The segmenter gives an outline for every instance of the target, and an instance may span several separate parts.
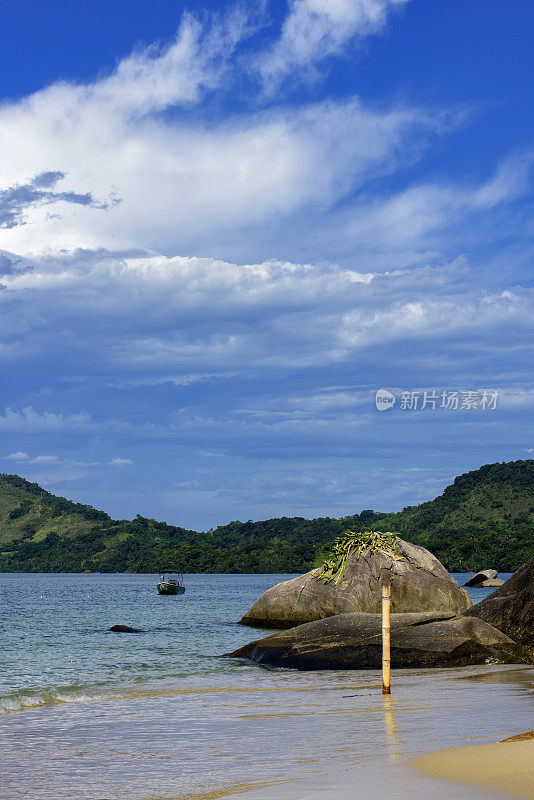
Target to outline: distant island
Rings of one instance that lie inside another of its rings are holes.
[[[310,520],[300,517],[285,517],[255,522],[234,521],[206,532],[193,531],[140,516],[132,520],[114,520],[104,512],[54,495],[17,475],[0,474],[0,572],[155,572],[162,567],[175,567],[184,572],[211,573],[281,573],[304,572],[320,564],[334,538],[347,529],[359,530],[363,527],[397,532],[406,540],[427,547],[451,572],[465,572],[490,567],[503,571],[513,571],[534,555],[534,459],[490,464],[460,476],[436,499],[392,513],[382,513],[370,510],[338,519],[329,517]]]

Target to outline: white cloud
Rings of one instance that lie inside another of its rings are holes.
[[[24,452],[19,451],[19,452],[12,453],[5,457],[8,461],[9,460],[16,462],[22,462],[26,461],[30,458],[28,454]]]
[[[528,388],[516,386],[509,386],[500,393],[499,400],[499,407],[507,408],[507,407],[519,409],[523,407],[534,407],[534,388]]]
[[[101,466],[99,462],[89,461],[82,461],[56,455],[39,455],[31,456],[26,453],[12,453],[5,458],[20,464],[17,468],[18,473],[27,479],[42,486],[57,486],[64,483],[84,478],[91,474],[93,468]],[[35,428],[23,430],[22,428],[11,428],[15,432],[36,432]],[[59,429],[43,428],[38,431],[42,433],[52,431],[57,435]]]
[[[20,101],[4,104],[0,110],[0,136],[3,158],[2,178],[5,202],[13,203],[13,192],[20,194],[20,185],[27,186],[32,176],[43,173],[57,176],[56,183],[68,174],[69,190],[47,195],[48,204],[55,200],[53,216],[43,206],[28,208],[22,221],[31,224],[32,230],[23,231],[12,223],[19,220],[20,212],[7,207],[5,224],[13,227],[7,239],[26,249],[25,242],[39,240],[33,235],[39,229],[49,245],[54,241],[68,246],[93,245],[99,236],[93,226],[106,225],[101,214],[77,214],[69,203],[91,202],[91,187],[102,189],[103,195],[116,201],[116,191],[128,207],[126,219],[141,198],[135,194],[150,187],[152,197],[157,196],[156,181],[162,181],[162,208],[172,196],[183,197],[188,178],[187,162],[196,137],[191,127],[155,120],[153,115],[170,106],[189,107],[222,82],[237,44],[252,32],[257,12],[247,13],[245,5],[239,5],[222,14],[213,14],[203,26],[191,14],[185,14],[175,40],[166,47],[153,46],[137,51],[120,61],[113,73],[88,84],[56,83]],[[121,229],[118,239],[127,239],[127,231]],[[2,222],[2,194],[0,190],[0,226]],[[197,159],[201,158],[205,149],[201,146],[197,152]]]
[[[255,19],[240,6],[200,22],[187,14],[172,44],[140,50],[120,61],[114,72],[83,86],[59,82],[22,100],[0,107],[0,138],[2,142],[6,229],[1,234],[4,249],[28,255],[74,248],[150,249],[156,252],[226,254],[228,258],[263,260],[266,254],[305,260],[298,248],[308,249],[314,261],[333,252],[354,253],[363,241],[369,252],[380,251],[399,265],[422,261],[420,249],[427,234],[482,211],[486,212],[520,195],[528,186],[529,155],[512,157],[490,181],[476,187],[420,183],[383,198],[371,182],[410,164],[421,155],[430,135],[441,135],[465,122],[465,113],[416,108],[406,105],[371,107],[356,97],[260,110],[233,112],[223,118],[211,108],[189,113],[212,90],[226,91],[232,70],[239,71],[245,62],[235,50],[254,29]],[[352,42],[384,27],[390,13],[408,0],[293,0],[279,40],[261,56],[264,70],[277,73],[342,52]],[[54,192],[32,184],[44,176],[54,176]],[[24,187],[24,203],[11,206]],[[3,355],[17,356],[12,343]]]
[[[31,459],[29,463],[35,464],[46,465],[55,464],[59,463],[60,459],[57,455],[41,455],[35,457]]]
[[[31,456],[27,453],[19,452],[4,457],[8,460],[23,462],[29,464],[41,466],[58,465],[63,465],[75,467],[90,467],[99,466],[101,462],[90,462],[80,461],[67,457],[61,457],[57,455],[39,455]]]
[[[298,409],[310,413],[323,413],[332,411],[337,412],[342,409],[352,409],[366,405],[369,406],[374,396],[372,390],[352,390],[338,388],[334,390],[324,390],[316,392],[308,396],[297,396],[289,398],[289,403],[293,405]]]
[[[529,186],[530,155],[517,155],[506,161],[493,177],[480,185],[416,184],[384,198],[370,183],[421,157],[430,135],[442,135],[465,122],[465,112],[429,110],[402,105],[371,107],[356,97],[229,114],[223,120],[210,112],[190,114],[188,110],[214,88],[223,91],[231,69],[240,69],[235,50],[254,24],[242,9],[202,24],[186,14],[176,38],[168,47],[141,50],[122,60],[114,72],[87,85],[56,84],[25,99],[0,107],[0,138],[2,142],[6,225],[1,241],[4,249],[29,255],[74,248],[149,249],[159,252],[229,253],[240,260],[276,253],[299,261],[302,247],[317,259],[342,251],[344,264],[354,252],[367,251],[363,272],[392,261],[398,265],[424,262],[428,235],[483,212],[487,213],[523,194]],[[404,4],[401,0],[296,0],[291,6],[281,37],[263,64],[292,36],[293,48],[282,46],[288,58],[294,51],[311,63],[382,27],[392,9]],[[54,176],[54,192],[33,186],[32,181],[41,176]],[[17,343],[2,346],[0,356],[17,357]],[[11,205],[25,186],[25,204]],[[53,280],[69,283],[68,271]],[[158,113],[169,106],[176,110],[171,115]]]
[[[197,516],[196,488],[201,498],[220,497],[222,515],[234,514],[245,487],[256,480],[254,504],[276,495],[280,513],[304,497],[313,508],[324,490],[326,508],[363,503],[379,481],[375,472],[355,501],[354,483],[362,478],[343,467],[331,472],[324,459],[405,457],[407,439],[419,453],[453,444],[429,419],[417,428],[388,428],[388,419],[377,422],[368,381],[379,375],[377,386],[423,385],[429,373],[441,382],[467,376],[481,387],[491,375],[502,392],[502,414],[514,419],[533,402],[526,365],[534,310],[532,290],[506,279],[503,250],[492,246],[506,212],[512,220],[506,234],[525,265],[530,257],[516,235],[523,222],[512,203],[530,189],[531,155],[515,154],[485,180],[424,178],[424,169],[412,169],[434,136],[444,134],[464,123],[466,114],[388,103],[371,105],[354,96],[281,106],[259,88],[279,87],[283,79],[313,78],[329,57],[349,55],[365,36],[381,32],[402,0],[292,0],[279,39],[256,53],[244,43],[256,21],[238,9],[199,22],[188,14],[171,44],[135,51],[112,72],[82,86],[62,82],[0,108],[2,152],[0,290],[0,358],[45,380],[22,400],[16,379],[4,403],[19,404],[0,415],[0,429],[14,451],[27,445],[25,434],[34,434],[44,455],[13,452],[6,459],[48,484],[83,476],[95,465],[111,480],[131,484],[130,469],[163,470],[182,502],[189,494]],[[100,465],[49,455],[84,439],[100,453],[103,431],[113,448]],[[292,481],[279,463],[251,476],[250,459],[288,461],[321,454],[317,475],[296,464]],[[471,428],[454,441],[454,450],[480,445],[480,429]],[[496,423],[489,440],[515,447],[508,430]],[[167,456],[152,445],[170,440],[179,445]],[[235,473],[230,458],[249,458]],[[112,452],[130,453],[132,459],[111,456]],[[414,500],[411,479],[405,497]]]
[[[238,43],[253,31],[253,18],[243,5],[232,7],[224,16],[213,16],[211,25],[205,28],[189,13],[184,14],[180,28],[173,43],[163,49],[155,46],[135,52],[120,62],[113,74],[87,87],[81,98],[83,104],[91,103],[104,108],[113,107],[123,114],[136,116],[178,105],[188,105],[198,101],[204,91],[212,89],[219,85],[226,73],[230,59]]]
[[[375,275],[335,266],[270,262],[242,266],[213,259],[128,255],[100,251],[51,255],[33,261],[33,271],[14,272],[4,278],[6,289],[0,296],[7,332],[12,320],[21,327],[20,342],[27,357],[47,358],[51,348],[72,355],[76,371],[80,363],[114,376],[106,385],[122,388],[169,384],[179,387],[193,386],[203,380],[244,379],[255,371],[343,363],[373,347],[410,342],[452,341],[466,335],[499,342],[513,334],[518,347],[529,338],[533,318],[534,292],[522,286],[507,290],[485,290],[464,258],[440,268],[423,267]],[[93,424],[86,413],[64,417],[51,412],[42,415],[29,408],[21,412],[8,411],[0,420],[0,427],[81,427]],[[315,402],[352,403],[351,395],[316,398]],[[67,333],[75,318],[76,336]]]
[[[0,135],[3,157],[2,182],[6,208],[2,243],[7,250],[26,253],[65,248],[149,248],[162,252],[223,252],[251,239],[250,227],[259,226],[271,230],[273,239],[292,236],[287,216],[301,213],[311,220],[374,179],[419,156],[428,133],[441,134],[460,123],[462,115],[431,112],[407,106],[369,108],[357,98],[232,113],[223,118],[214,112],[189,112],[211,89],[226,91],[230,70],[243,68],[234,51],[253,29],[255,20],[241,6],[201,23],[186,14],[174,42],[164,48],[151,47],[121,60],[113,73],[83,86],[61,82],[0,108]],[[389,8],[403,1],[399,0],[300,0],[294,3],[286,23],[305,12],[330,30],[326,37],[317,35],[314,48],[372,30],[382,25]],[[31,182],[41,175],[54,176],[54,192],[38,190]],[[12,204],[25,186],[25,203]]]
[[[28,406],[19,411],[6,408],[4,414],[0,416],[0,430],[7,431],[35,432],[86,429],[92,425],[91,417],[85,412],[81,412],[70,414],[64,414],[47,411],[38,413],[32,406]]]
[[[200,382],[206,382],[219,379],[234,377],[240,374],[237,370],[232,373],[225,372],[198,374],[168,375],[148,376],[109,382],[109,387],[120,389],[126,389],[139,386],[155,386],[167,384],[171,384],[177,386],[190,386]]]
[[[331,56],[338,55],[362,38],[378,32],[385,26],[389,14],[393,9],[404,5],[407,0],[290,0],[289,13],[284,21],[280,37],[267,53],[260,53],[255,65],[271,92],[287,74],[295,72],[308,74],[316,64]]]
[[[428,235],[440,230],[446,230],[457,224],[464,224],[469,217],[475,219],[480,212],[486,214],[499,205],[506,204],[524,196],[531,186],[532,165],[534,160],[533,154],[528,152],[511,156],[499,166],[494,176],[480,185],[425,184],[413,186],[387,198],[378,198],[364,204],[354,204],[344,214],[345,220],[344,235],[356,240],[364,238],[374,244],[379,242],[384,249],[421,246]]]
[[[5,249],[22,252],[75,247],[150,248],[175,252],[177,247],[196,251],[227,246],[251,226],[268,224],[282,229],[286,216],[302,210],[316,215],[330,208],[333,203],[362,187],[368,180],[394,170],[406,146],[412,159],[415,141],[420,141],[429,131],[440,133],[456,122],[442,116],[402,107],[385,110],[367,108],[357,99],[240,115],[221,123],[162,119],[125,120],[111,103],[103,108],[88,101],[78,110],[61,93],[42,104],[33,98],[22,104],[0,109],[0,135],[6,156],[2,179],[8,183],[24,183],[32,174],[56,165],[68,176],[60,181],[79,194],[90,193],[101,200],[120,198],[105,210],[56,201],[57,214],[51,218],[47,206],[32,206],[25,211],[26,225],[18,225],[2,232]]]
[[[412,339],[425,340],[486,330],[499,329],[514,321],[524,326],[526,330],[532,328],[528,318],[533,308],[534,296],[528,289],[516,294],[498,292],[479,292],[475,290],[462,297],[457,296],[457,286],[451,295],[437,293],[406,302],[398,299],[384,308],[371,311],[367,307],[351,311],[344,315],[344,324],[340,329],[340,340],[343,345],[353,348],[363,347],[372,343],[391,343]]]

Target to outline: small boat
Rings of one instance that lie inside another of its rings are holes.
[[[186,590],[183,581],[183,575],[173,570],[159,571],[160,579],[157,588],[159,594],[184,594]]]

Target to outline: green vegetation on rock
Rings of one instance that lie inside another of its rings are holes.
[[[363,550],[368,550],[372,553],[379,551],[397,560],[401,560],[402,556],[398,555],[397,540],[395,534],[376,531],[366,531],[362,529],[359,533],[350,530],[344,531],[343,535],[335,540],[331,551],[327,557],[320,572],[315,577],[325,583],[333,581],[335,585],[343,578],[347,559],[350,554],[355,551],[358,560]]]
[[[527,460],[485,466],[460,476],[436,499],[390,515],[367,510],[341,519],[285,517],[257,522],[230,522],[211,531],[201,533],[138,516],[132,520],[114,520],[102,511],[58,497],[16,475],[0,475],[0,572],[156,572],[162,565],[177,564],[185,572],[300,573],[323,564],[334,541],[346,531],[372,528],[397,532],[403,539],[425,546],[451,571],[474,571],[489,567],[504,571],[513,571],[534,555],[534,460]]]

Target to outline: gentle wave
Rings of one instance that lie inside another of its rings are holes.
[[[80,692],[47,690],[45,691],[21,693],[0,697],[0,715],[12,713],[42,707],[56,705],[64,703],[81,703],[94,700],[95,696]]]
[[[286,692],[305,692],[313,690],[312,684],[283,686],[253,686],[249,685],[217,686],[201,686],[186,688],[148,686],[141,689],[132,689],[132,687],[95,688],[88,691],[88,687],[35,690],[25,690],[18,693],[0,697],[0,716],[11,713],[62,704],[119,701],[156,697],[169,697],[182,695],[231,694],[264,694]],[[343,683],[343,690],[363,689],[369,690],[373,682]]]

